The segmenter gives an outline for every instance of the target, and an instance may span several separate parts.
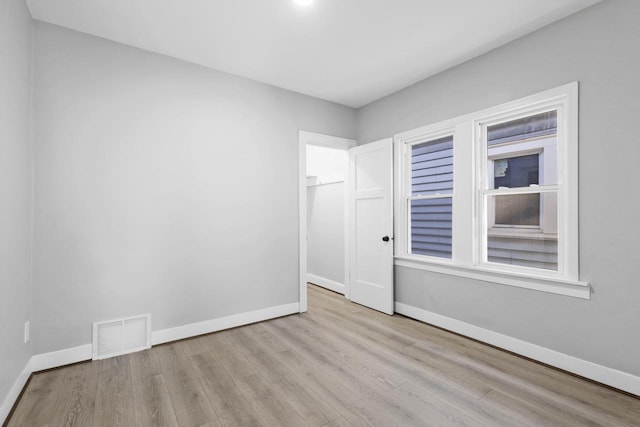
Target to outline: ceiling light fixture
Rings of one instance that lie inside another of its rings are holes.
[[[298,5],[299,6],[306,7],[310,6],[313,2],[315,0],[294,0],[294,3]]]

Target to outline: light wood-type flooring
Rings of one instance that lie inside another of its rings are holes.
[[[627,395],[419,322],[398,315],[388,316],[349,302],[341,296],[314,286],[309,286],[309,312],[154,347],[150,350],[100,361],[82,363],[34,375],[8,424],[14,426],[326,426],[336,427],[360,426],[640,426],[640,401]]]

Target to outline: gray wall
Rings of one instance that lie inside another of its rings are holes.
[[[640,202],[637,188],[640,147],[638,140],[638,118],[640,114],[640,24],[640,2],[633,0],[608,0],[461,65],[369,105],[357,111],[358,141],[366,142],[515,99],[576,80],[580,82],[580,188],[579,192],[580,224],[580,279],[591,282],[594,292],[590,301],[403,268],[396,268],[396,300],[635,375],[640,375],[640,289],[637,270],[640,263]]]
[[[344,181],[307,187],[307,220],[308,273],[343,284],[345,284],[345,185]]]
[[[24,322],[30,319],[31,293],[30,277],[31,247],[31,44],[32,23],[30,15],[23,0],[3,0],[0,4],[0,405],[29,359],[32,345],[23,343]]]
[[[42,353],[90,343],[92,321],[150,312],[157,330],[298,301],[298,129],[352,138],[355,133],[355,113],[352,109],[39,22],[35,25],[34,126],[35,209],[34,298],[34,352]]]

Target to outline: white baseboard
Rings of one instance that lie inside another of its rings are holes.
[[[210,320],[152,332],[152,345],[155,345],[240,326],[267,320],[291,314],[299,313],[300,303],[287,304]],[[92,359],[92,344],[86,344],[80,346],[32,356],[22,372],[0,406],[0,425],[4,422],[29,377],[32,373]]]
[[[299,303],[293,303],[234,315],[181,326],[152,332],[152,346],[168,342],[249,324],[299,312]],[[86,344],[77,347],[36,355],[31,358],[30,365],[32,372],[44,370],[92,359],[92,344]]]
[[[156,345],[164,343],[192,337],[258,322],[267,320],[295,313],[299,313],[299,303],[292,303],[258,310],[200,322],[185,325],[177,327],[152,332],[152,345]]]
[[[640,397],[640,377],[565,354],[464,322],[401,303],[395,302],[395,311],[398,313],[495,346],[532,359],[624,391]]]
[[[312,274],[308,273],[307,276],[307,281],[314,284],[344,295],[346,287],[345,285],[336,281]]]
[[[29,360],[9,391],[4,400],[0,406],[0,425],[3,425],[7,418],[13,406],[17,400],[21,392],[28,380],[32,372],[30,365],[30,360]]]
[[[86,344],[75,347],[52,352],[35,355],[31,358],[31,366],[32,372],[36,372],[44,370],[84,361],[92,359],[92,344]]]

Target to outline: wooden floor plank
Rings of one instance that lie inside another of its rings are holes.
[[[582,420],[573,418],[569,418],[560,414],[546,406],[541,406],[528,402],[523,402],[510,396],[497,391],[492,391],[483,396],[482,401],[486,403],[500,411],[509,413],[517,420],[518,424],[524,426],[551,425],[577,426],[598,425],[597,423],[593,423],[588,420]]]
[[[167,390],[165,383],[161,365],[156,350],[133,353],[130,358],[131,368],[133,396],[136,416],[136,424],[150,426],[178,426],[178,424],[170,396]]]
[[[199,372],[206,393],[220,421],[223,426],[257,426],[264,425],[249,401],[240,390],[227,370],[216,360],[211,358],[206,354],[199,354],[192,357],[192,359]]]
[[[403,397],[406,402],[424,414],[429,421],[429,425],[448,426],[454,425],[459,426],[490,427],[501,425],[502,423],[494,419],[494,417],[477,410],[461,410],[462,407],[473,408],[474,401],[464,400],[460,400],[435,392],[428,388],[422,387],[413,382],[409,382],[404,384],[393,392],[393,393]]]
[[[59,395],[50,424],[53,425],[62,425],[70,427],[75,426],[87,426],[89,427],[93,425],[93,417],[97,387],[97,382],[98,370],[92,369],[91,362],[85,362],[68,367],[63,370],[65,374],[64,384],[63,388],[58,391]]]
[[[128,356],[119,356],[114,362],[113,367],[103,370],[98,373],[98,378],[95,408],[93,422],[93,427],[108,426],[116,426],[121,427],[135,425],[135,411],[133,401],[133,396],[131,374],[129,360]]]
[[[341,417],[338,418],[325,425],[327,427],[353,427],[345,418]]]
[[[640,427],[640,400],[633,397],[426,324],[399,315],[389,316],[350,302],[340,295],[314,286],[309,286],[309,312],[157,346],[145,351],[103,360],[79,364],[35,374],[17,405],[8,426],[137,426],[158,425],[199,427],[284,425],[322,427],[401,426],[571,426]]]
[[[640,425],[640,400],[631,403],[629,408],[625,415],[625,420],[626,420],[630,422],[634,420],[639,422]]]
[[[468,384],[481,384],[476,394],[483,395],[492,386],[507,394],[520,396],[523,403],[533,400],[550,409],[561,407],[573,418],[583,419],[585,411],[592,418],[604,425],[618,425],[626,420],[619,414],[624,413],[629,404],[628,397],[622,394],[538,364],[532,363],[504,352],[440,330],[436,335],[446,338],[440,341],[434,336],[430,341],[422,340],[412,346],[397,347],[398,352],[410,355],[417,360],[432,365],[430,369],[423,369],[423,371],[440,372],[451,379],[451,375],[461,377],[457,380],[463,382],[457,386],[461,391],[474,389],[464,384],[465,380],[471,381],[475,377],[475,381]],[[381,326],[378,331],[371,333],[358,323],[366,322],[359,315],[357,319],[352,319],[353,314],[343,315],[356,323],[355,327],[358,331],[358,339],[369,339],[371,344],[381,340],[385,327]],[[477,354],[482,354],[499,366],[506,365],[500,361],[508,360],[513,368],[505,375],[495,369],[487,373],[487,368],[476,360]],[[331,305],[326,306],[322,303],[318,305],[328,314],[320,317],[324,321],[342,322]],[[392,322],[399,316],[388,316],[385,324]],[[442,364],[451,365],[443,369],[437,367]],[[521,373],[527,373],[526,378],[521,378]],[[550,375],[554,380],[545,382]],[[530,367],[536,374],[528,373]]]
[[[175,411],[176,420],[180,426],[200,426],[204,425],[217,426],[221,424],[205,392],[197,372],[188,355],[184,352],[184,348],[178,342],[166,345],[155,347],[165,380],[165,384]]]
[[[259,345],[261,350],[276,353],[288,350],[290,347],[282,339],[277,336],[272,334],[269,330],[265,328],[265,324],[269,322],[260,322],[262,323],[253,324],[243,328],[242,329],[251,334],[254,339]],[[294,316],[286,316],[290,318]]]
[[[378,426],[385,426],[394,425],[390,418],[378,407],[372,404],[366,395],[348,389],[338,374],[332,374],[321,370],[310,361],[306,359],[296,350],[288,350],[277,353],[278,357],[291,369],[304,386],[311,390],[335,409],[355,427]]]
[[[63,369],[54,370],[37,374],[33,376],[13,415],[9,421],[8,425],[17,427],[24,426],[31,426],[36,427],[48,425],[51,421],[55,410],[60,390],[62,390],[64,378],[69,368],[61,368]]]
[[[379,343],[384,339],[380,336],[368,333],[366,328],[354,327],[354,331],[349,331],[349,328],[338,330],[334,320],[331,316],[324,317],[316,316],[310,318],[326,325],[332,331],[332,336],[343,341],[343,343],[361,348],[365,351],[372,348],[377,350],[369,352],[372,357],[376,358],[379,363],[401,373],[407,378],[427,384],[436,384],[445,386],[476,399],[487,393],[490,389],[480,380],[471,381],[466,376],[454,369],[448,369],[436,360],[431,360],[420,354],[412,357],[412,352],[407,350],[415,344],[395,347],[388,347]]]
[[[310,388],[304,386],[293,373],[291,373],[274,379],[270,379],[274,393],[282,395],[293,408],[297,410],[309,426],[314,427],[318,427],[323,426],[334,419],[338,418],[338,412]]]
[[[369,351],[363,351],[357,348],[350,343],[346,345],[337,341],[329,331],[309,322],[303,315],[280,322],[275,321],[271,324],[277,326],[284,325],[298,339],[308,345],[312,355],[316,358],[316,362],[330,364],[337,369],[343,368],[350,371],[355,375],[360,375],[374,378],[378,384],[392,391],[407,380],[403,377],[381,365],[376,364]]]
[[[266,425],[280,426],[301,427],[308,426],[307,422],[301,416],[289,403],[283,396],[274,392],[273,387],[264,376],[257,374],[247,376],[236,380],[240,389],[250,402]]]
[[[300,353],[316,364],[316,369],[327,376],[331,376],[333,382],[342,384],[354,394],[364,396],[380,414],[389,419],[392,425],[421,425],[424,421],[421,413],[406,405],[396,396],[389,393],[405,380],[394,374],[394,379],[390,378],[389,371],[377,364],[361,365],[359,360],[367,358],[365,354],[359,355],[348,346],[338,349],[332,346],[328,339],[320,340],[320,335],[314,334],[311,329],[297,328],[294,325],[290,331],[280,331],[281,336],[285,336],[292,340],[292,344],[297,347],[304,347],[305,351]],[[277,322],[272,322],[269,327],[278,328]],[[320,348],[324,348],[323,355],[319,357]],[[337,371],[341,375],[334,375]]]
[[[259,353],[250,354],[246,358],[248,362],[255,370],[257,372],[263,375],[269,379],[275,381],[291,373],[288,367],[278,360],[276,356],[272,353],[264,351]]]

